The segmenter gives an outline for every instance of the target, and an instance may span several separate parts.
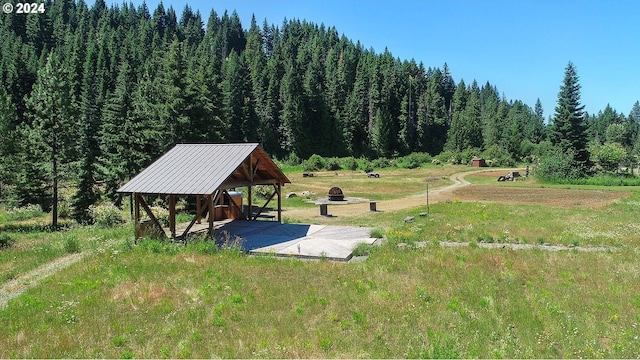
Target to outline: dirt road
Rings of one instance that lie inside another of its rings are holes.
[[[454,199],[454,191],[470,185],[465,176],[487,171],[508,171],[511,169],[493,169],[491,170],[482,170],[463,172],[454,174],[449,177],[452,184],[434,189],[429,189],[428,196],[428,200],[430,204]],[[396,211],[411,208],[422,205],[426,208],[427,198],[426,192],[423,193],[410,195],[405,197],[380,201],[377,206],[378,210],[385,211]],[[361,215],[369,212],[369,203],[366,202],[358,204],[338,205],[329,205],[329,213],[336,216],[348,217]],[[283,210],[283,216],[294,219],[308,219],[319,215],[319,209],[315,207],[313,208],[303,208],[287,209]]]

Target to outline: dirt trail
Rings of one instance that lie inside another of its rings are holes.
[[[482,172],[491,171],[509,171],[514,169],[494,169],[489,170],[486,169],[482,170],[462,172],[454,174],[449,177],[452,182],[452,184],[434,189],[429,189],[428,198],[430,204],[454,199],[454,191],[470,185],[465,176]],[[414,207],[422,205],[426,206],[427,197],[425,192],[400,198],[380,201],[376,208],[380,211],[395,211]],[[337,216],[355,216],[367,213],[369,212],[369,205],[366,201],[365,203],[344,205],[329,205],[329,214]],[[315,207],[313,208],[305,208],[287,209],[283,210],[283,216],[290,218],[311,218],[319,215],[319,209]]]
[[[36,286],[43,280],[59,271],[72,265],[78,262],[87,256],[99,250],[87,250],[82,252],[68,255],[57,259],[41,266],[17,277],[1,285],[0,286],[0,310],[6,308],[9,301],[19,296],[27,290]],[[110,242],[101,247],[102,249],[115,243],[116,242]]]

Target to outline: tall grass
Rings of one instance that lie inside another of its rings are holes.
[[[84,260],[53,275],[10,302],[8,308],[0,311],[0,357],[147,358],[413,358],[417,357],[456,358],[625,358],[639,355],[638,326],[640,319],[639,259],[640,235],[637,224],[640,193],[599,210],[536,206],[451,202],[432,204],[428,216],[418,216],[425,208],[368,214],[356,217],[334,219],[336,224],[372,226],[385,239],[381,247],[362,247],[357,250],[369,255],[367,261],[344,263],[246,256],[236,248],[223,248],[203,239],[194,239],[185,245],[147,240],[132,244],[133,225],[111,227],[73,227],[64,232],[9,232],[15,243],[0,252],[0,283],[68,253],[67,243],[75,243],[80,250],[98,249]],[[449,248],[438,245],[441,240],[474,242],[478,241],[548,243],[616,246],[618,251],[595,252],[486,249],[476,246]],[[388,191],[384,196],[394,197],[410,175],[416,177],[418,191],[426,174],[424,169],[385,171],[379,180],[391,179],[386,183],[328,175],[318,183],[299,183],[301,189],[340,180],[349,185],[366,184],[363,192]],[[298,200],[287,199],[292,206],[306,206]],[[414,222],[403,222],[406,216],[414,216]]]
[[[383,245],[363,263],[347,264],[247,257],[227,250],[204,255],[185,247],[174,253],[152,252],[145,248],[116,248],[99,254],[72,269],[65,270],[12,302],[10,308],[0,313],[3,336],[0,340],[0,357],[241,357],[245,358],[390,357],[521,357],[631,357],[640,352],[640,344],[635,340],[640,302],[637,288],[638,266],[636,253],[592,253],[492,250],[476,248],[442,248],[431,244],[421,249]]]

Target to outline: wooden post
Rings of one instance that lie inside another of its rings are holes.
[[[196,222],[199,224],[201,224],[201,195],[196,195]]]
[[[139,194],[135,193],[132,194],[135,203],[134,208],[134,217],[135,231],[134,229],[135,234],[135,238],[134,242],[138,243],[137,242],[137,240],[140,236],[140,209]]]
[[[278,222],[281,223],[282,223],[282,209],[281,190],[281,184],[279,180],[276,187],[278,199]]]
[[[251,220],[253,216],[252,199],[252,189],[254,178],[255,173],[254,172],[253,159],[253,155],[252,153],[249,157],[249,175],[251,177],[247,180],[249,180],[248,191],[248,209],[247,216],[248,220]]]
[[[169,196],[169,228],[172,240],[176,238],[176,196],[172,194],[170,195]]]
[[[252,186],[251,184],[247,186],[248,190],[248,202],[247,219],[250,220],[252,219],[253,212],[252,205]]]
[[[207,200],[209,211],[208,209],[209,215],[208,214],[209,225],[208,236],[213,238],[214,228],[214,197],[211,193],[211,195],[208,195]]]
[[[429,187],[427,182],[426,189],[426,210],[427,216],[429,213]]]

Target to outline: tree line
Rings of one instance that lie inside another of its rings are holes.
[[[259,142],[268,153],[279,159],[307,159],[312,155],[365,158],[396,157],[419,151],[431,154],[466,152],[510,162],[532,159],[548,143],[567,135],[560,126],[546,124],[539,99],[533,108],[519,100],[508,100],[494,85],[454,80],[449,66],[427,67],[417,61],[396,59],[387,48],[379,53],[347,38],[334,28],[298,20],[285,20],[279,25],[253,20],[245,31],[237,13],[211,11],[205,24],[202,14],[186,5],[180,15],[172,8],[160,4],[152,12],[144,3],[137,7],[130,3],[108,6],[101,0],[89,6],[83,0],[48,0],[45,14],[17,14],[0,16],[1,51],[0,68],[0,197],[5,204],[40,204],[56,211],[58,183],[63,180],[78,187],[73,199],[75,218],[86,221],[86,209],[103,195],[114,196],[115,189],[177,143],[224,142]],[[585,142],[618,143],[628,154],[637,153],[640,106],[637,102],[628,117],[608,107],[596,115],[578,114]]]

